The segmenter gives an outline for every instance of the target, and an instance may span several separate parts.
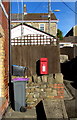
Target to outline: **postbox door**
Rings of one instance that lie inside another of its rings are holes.
[[[48,74],[48,63],[43,61],[43,62],[40,63],[40,74]]]

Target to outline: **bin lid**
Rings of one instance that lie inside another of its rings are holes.
[[[28,81],[30,79],[28,78],[16,78],[12,79],[13,82],[17,81],[21,81],[19,82],[24,81]]]
[[[48,58],[40,58],[40,61],[46,61],[44,62],[48,61]]]
[[[27,69],[27,67],[16,65],[12,65],[12,67],[22,68]]]

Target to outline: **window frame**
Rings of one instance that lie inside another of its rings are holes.
[[[42,31],[45,31],[45,25],[44,23],[40,23],[39,25],[39,29]],[[43,24],[44,26],[44,30],[41,30],[41,24]]]

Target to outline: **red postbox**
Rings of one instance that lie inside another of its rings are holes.
[[[40,74],[48,74],[48,58],[40,58]]]

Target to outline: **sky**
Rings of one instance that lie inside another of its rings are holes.
[[[56,16],[58,20],[59,18],[58,27],[63,33],[63,36],[65,36],[65,35],[73,26],[77,24],[76,21],[77,16],[76,7],[77,9],[76,4],[76,2],[68,2],[61,0],[60,1],[62,2],[51,2],[51,8],[52,12],[54,12],[54,13]],[[25,2],[21,3],[23,2],[18,2],[18,0],[15,2],[11,2],[11,13],[22,13],[23,11],[22,7],[24,3],[25,5],[26,3],[27,9],[27,13],[47,13],[48,11],[48,2]],[[61,10],[59,12],[55,12],[53,11],[56,10],[57,9]],[[43,1],[45,0],[41,0]]]

